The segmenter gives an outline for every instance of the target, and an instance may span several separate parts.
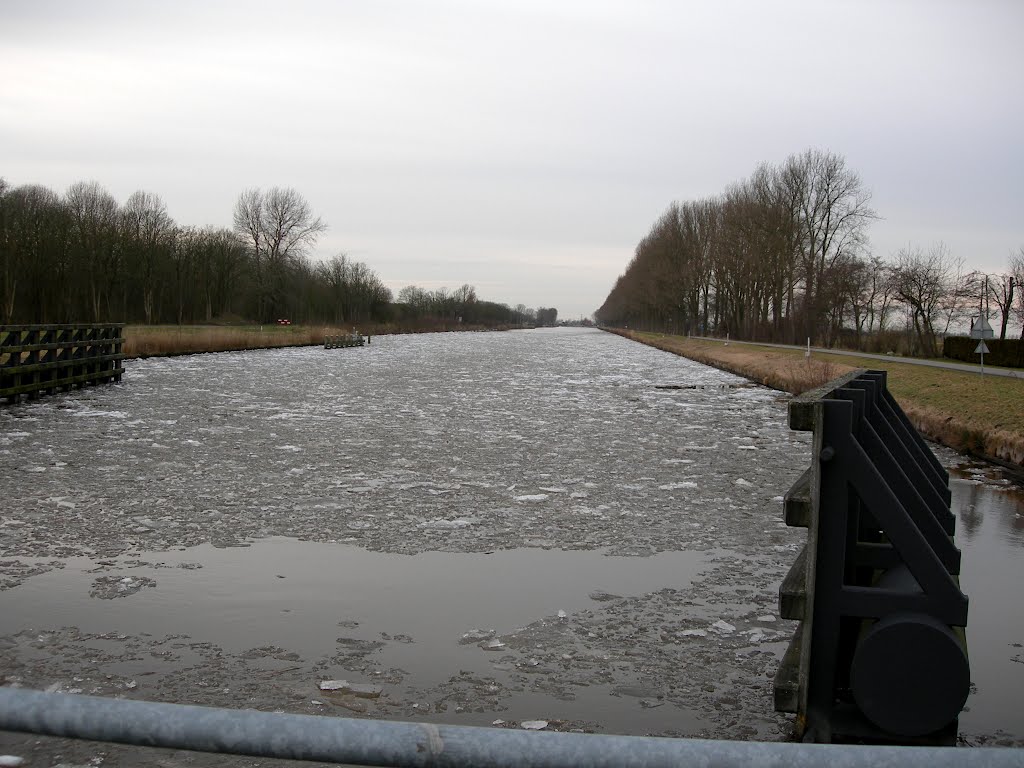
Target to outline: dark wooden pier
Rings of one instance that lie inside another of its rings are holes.
[[[326,336],[324,342],[324,349],[329,349],[353,347],[359,346],[359,347],[370,344],[370,336],[365,337],[354,331],[350,334],[346,334],[335,336]]]
[[[33,400],[41,395],[94,384],[120,381],[124,370],[122,366],[124,341],[121,324],[69,324],[65,325],[20,325],[0,326],[0,398],[14,403],[23,395]]]

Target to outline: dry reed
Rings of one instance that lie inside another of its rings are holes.
[[[268,326],[262,329],[258,327],[128,326],[125,330],[124,352],[128,358],[139,358],[200,353],[316,345],[323,344],[325,335],[338,334],[345,332],[337,329]]]

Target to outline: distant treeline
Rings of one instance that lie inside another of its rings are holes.
[[[446,327],[462,323],[492,327],[555,322],[557,310],[538,310],[479,300],[472,286],[429,291],[411,285],[400,292],[398,301],[369,266],[340,254],[321,262],[308,253],[326,226],[300,194],[291,189],[247,190],[237,198],[232,228],[198,228],[176,224],[158,194],[136,191],[122,205],[96,182],[76,182],[62,196],[42,185],[11,186],[0,178],[0,323],[110,322],[187,324],[220,321],[272,322],[286,318],[294,323],[339,325],[367,322]]]
[[[966,271],[941,242],[926,249],[910,244],[888,261],[870,253],[866,227],[878,217],[870,205],[870,192],[839,154],[810,149],[777,165],[761,164],[750,177],[728,187],[720,196],[672,204],[636,247],[636,253],[595,315],[601,324],[680,333],[730,335],[735,338],[803,344],[808,337],[814,344],[894,349],[938,356],[941,336],[973,315],[990,310],[1005,337],[1008,322],[1024,322],[1024,247],[1011,257],[1008,272],[996,276]]]

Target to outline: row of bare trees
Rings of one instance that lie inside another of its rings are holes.
[[[862,348],[906,347],[924,354],[936,354],[938,338],[983,306],[1000,312],[1002,335],[1013,317],[1024,323],[1024,293],[1020,289],[1024,251],[1012,260],[1008,273],[988,277],[964,271],[962,260],[955,259],[941,243],[926,249],[910,245],[888,262],[869,252],[866,229],[877,216],[870,204],[870,193],[840,155],[814,149],[790,156],[780,165],[761,164],[750,177],[734,184],[715,198],[671,204],[636,247],[635,255],[596,314],[599,323],[698,334],[730,334],[736,338],[794,343],[846,344]]]
[[[493,327],[515,327],[532,326],[540,322],[541,312],[554,312],[557,317],[557,310],[533,310],[520,303],[513,308],[508,305],[479,299],[473,286],[465,284],[453,290],[442,287],[432,291],[412,284],[399,290],[395,306],[396,320],[440,327],[455,327],[462,325]]]
[[[286,317],[296,321],[337,323],[373,319],[387,312],[392,294],[367,266],[340,256],[325,263],[311,261],[307,253],[325,227],[300,194],[291,189],[250,190],[239,196],[233,229],[188,227],[175,223],[159,195],[137,190],[122,205],[96,182],[75,182],[63,196],[39,184],[12,187],[0,182],[0,322],[204,322],[219,319],[247,319],[263,323]]]
[[[368,266],[340,254],[326,261],[313,261],[308,254],[327,226],[295,189],[245,190],[236,201],[232,229],[183,227],[172,219],[162,198],[150,192],[136,191],[122,205],[96,182],[76,182],[62,196],[41,185],[10,186],[0,178],[0,323],[93,322],[191,323],[218,320],[249,320],[263,323],[286,317],[294,322],[339,324],[432,318],[496,325],[532,322],[532,316],[504,305],[479,300],[468,284],[451,293],[443,289],[430,293],[412,286],[403,291],[402,303],[393,303],[391,292]]]

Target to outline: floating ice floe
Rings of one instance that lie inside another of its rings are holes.
[[[672,490],[692,488],[696,488],[698,487],[696,482],[688,481],[683,481],[681,482],[677,482],[660,485],[658,486],[659,490]]]
[[[542,730],[548,727],[548,721],[542,720],[529,720],[527,721],[522,721],[520,725],[522,729],[531,730]]]
[[[426,521],[419,524],[419,528],[450,529],[456,529],[468,527],[477,521],[471,518],[457,518],[450,520],[446,519]]]
[[[544,501],[549,498],[549,494],[543,493],[539,494],[532,494],[522,495],[514,497],[514,500],[520,502],[535,502]]]
[[[562,610],[558,610],[557,613],[557,617],[561,619],[567,618],[567,614],[566,611]]]
[[[505,647],[505,644],[496,638],[490,640],[479,647],[491,651],[499,650]]]
[[[23,757],[12,755],[0,755],[0,768],[18,768],[21,766],[25,765],[25,761]]]
[[[769,614],[768,615],[764,615],[756,617],[757,622],[758,621],[770,623],[774,622],[778,619],[773,615]]]
[[[700,629],[688,629],[680,632],[680,635],[682,636],[707,637],[707,631]]]
[[[752,484],[751,482],[746,480],[742,478],[737,478],[734,482],[735,485],[740,486],[751,486]]]
[[[86,408],[81,410],[75,411],[71,414],[74,417],[102,417],[120,419],[125,419],[128,415],[125,411],[112,411],[94,410]]]
[[[492,639],[496,633],[494,629],[482,629],[474,628],[461,636],[459,643],[464,645],[476,643],[486,640]]]
[[[735,626],[721,619],[710,625],[711,629],[724,634],[732,633],[736,630]]]
[[[383,688],[380,686],[369,684],[350,683],[346,680],[325,680],[320,682],[318,686],[320,690],[330,692],[348,693],[360,698],[377,698],[383,693]]]

